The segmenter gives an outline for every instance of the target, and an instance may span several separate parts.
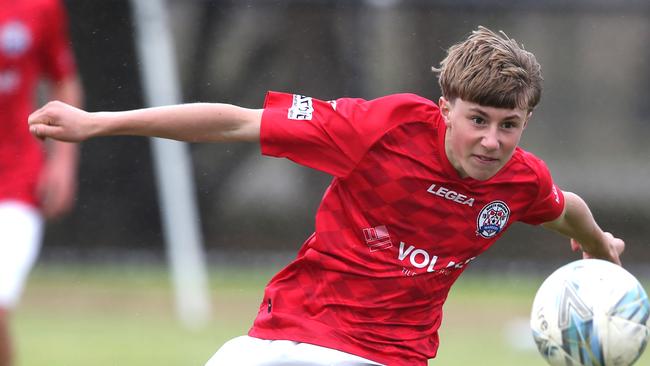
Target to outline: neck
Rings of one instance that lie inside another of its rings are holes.
[[[445,153],[448,160],[461,178],[467,178],[468,176],[464,171],[460,165],[456,157],[452,147],[450,134],[451,130],[448,126],[445,132],[444,147]]]

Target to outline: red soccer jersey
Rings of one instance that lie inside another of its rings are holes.
[[[42,76],[57,82],[76,71],[68,39],[65,13],[59,0],[0,0],[0,199],[16,199],[36,205],[35,188],[43,160],[43,149],[40,142],[30,135],[27,126],[27,117],[33,109],[33,101],[37,82]]]
[[[444,148],[445,125],[438,108],[433,102],[411,94],[393,95],[370,101],[346,98],[328,102],[297,95],[268,93],[261,128],[262,154],[288,158],[300,164],[324,171],[335,176],[316,213],[315,233],[305,242],[296,259],[274,277],[267,286],[258,315],[249,335],[265,339],[288,339],[337,349],[388,365],[424,365],[436,354],[442,306],[452,285],[470,261],[490,247],[515,220],[537,224],[557,218],[564,208],[563,195],[554,185],[546,165],[530,153],[518,148],[512,158],[495,176],[486,181],[461,178],[447,159]]]

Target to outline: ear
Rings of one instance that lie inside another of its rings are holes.
[[[441,113],[442,116],[445,122],[446,127],[450,127],[451,123],[450,120],[450,116],[451,110],[454,106],[444,97],[440,97],[439,99],[439,103],[438,103]]]

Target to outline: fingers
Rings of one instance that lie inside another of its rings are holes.
[[[580,243],[574,239],[570,239],[571,249],[575,252],[582,251],[582,255],[584,259],[588,259],[597,258],[607,259],[617,264],[621,265],[620,256],[623,251],[624,251],[625,245],[624,241],[620,239],[615,237],[609,232],[605,232],[604,237],[605,241],[603,249],[605,253],[595,256],[591,254],[586,251],[584,251]]]
[[[51,115],[51,111],[56,109],[56,105],[61,102],[50,102],[46,104],[46,105],[35,111],[28,117],[28,125],[44,124],[49,125],[53,124],[53,116]]]
[[[607,259],[619,265],[622,265],[620,257],[625,248],[625,244],[623,240],[614,236],[608,232],[604,232],[604,236],[606,240],[606,245],[605,249],[609,254],[608,258],[602,258]],[[594,257],[585,252],[583,254],[584,258],[594,258]]]
[[[625,248],[625,244],[623,240],[616,238],[615,237],[613,244],[613,246],[616,252],[619,256],[624,252]]]
[[[72,142],[79,142],[78,132],[74,127],[74,119],[77,118],[76,109],[62,102],[54,101],[46,104],[46,105],[32,113],[28,118],[29,130],[31,134],[40,139],[50,138],[63,141]]]
[[[57,127],[43,124],[34,124],[29,127],[30,133],[36,137],[43,140],[44,139],[48,137],[55,138],[56,138],[56,131]]]
[[[38,127],[40,126],[33,125],[29,127],[29,130],[31,134],[40,139],[44,139],[45,137],[40,128]]]
[[[612,234],[609,232],[605,232],[604,234],[608,240],[610,247],[611,250],[615,252],[615,254],[620,256],[624,250],[625,248],[625,242],[621,239],[616,237]]]
[[[50,135],[52,132],[50,128],[54,125],[54,119],[51,113],[51,111],[54,107],[53,103],[51,102],[42,107],[31,114],[28,118],[28,122],[30,133],[36,137],[40,139],[44,139],[47,137],[53,137]]]
[[[570,242],[571,246],[571,250],[575,252],[576,252],[582,249],[581,245],[574,239],[571,239]]]

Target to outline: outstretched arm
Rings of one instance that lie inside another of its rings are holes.
[[[598,226],[593,216],[586,203],[576,194],[569,192],[564,192],[565,200],[565,208],[562,214],[556,220],[542,224],[546,228],[555,231],[571,238],[571,245],[573,250],[582,249],[584,258],[595,258],[607,260],[621,265],[619,255],[623,252],[625,244],[621,239],[614,237],[611,233],[605,232]]]
[[[117,112],[100,112],[90,113],[61,102],[51,102],[29,116],[30,132],[40,138],[50,138],[62,141],[77,142],[99,136],[128,135],[158,137],[191,142],[249,141],[254,143],[259,141],[260,128],[262,109],[249,109],[227,104],[212,104],[206,103],[184,104]]]

